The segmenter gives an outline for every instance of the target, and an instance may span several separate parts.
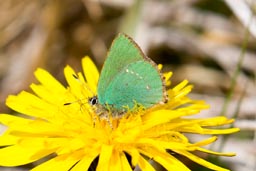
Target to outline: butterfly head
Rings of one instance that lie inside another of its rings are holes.
[[[124,107],[122,110],[116,110],[116,109],[113,105],[107,104],[100,104],[97,96],[93,96],[88,99],[88,102],[93,109],[96,114],[101,118],[106,118],[110,116],[108,115],[110,115],[115,118],[119,118],[120,117],[127,112],[127,108]]]
[[[97,96],[94,96],[90,98],[89,97],[88,101],[91,106],[94,106],[98,104],[98,100]]]

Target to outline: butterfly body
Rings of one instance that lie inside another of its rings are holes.
[[[135,105],[140,105],[146,108],[148,108],[156,104],[167,101],[166,92],[162,77],[155,63],[144,55],[140,49],[134,41],[125,34],[120,34],[113,42],[109,51],[100,76],[97,89],[98,95],[98,104],[106,108],[110,108],[111,110],[120,112],[127,111],[127,109],[133,109]]]

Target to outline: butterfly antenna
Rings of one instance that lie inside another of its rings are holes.
[[[73,74],[71,75],[79,82],[82,87],[85,87],[86,90],[90,92],[90,95],[91,93],[94,97],[95,95],[91,88],[86,84],[82,81],[81,80],[77,75]]]
[[[73,78],[77,81],[78,81],[81,86],[81,87],[85,87],[83,88],[85,89],[82,88],[81,91],[82,89],[82,94],[88,94],[88,93],[83,93],[83,90],[86,89],[86,91],[89,91],[89,93],[94,94],[90,87],[77,76],[78,75],[72,74]],[[76,103],[80,102],[81,104],[88,103],[88,97],[89,99],[88,95],[87,95],[83,98],[77,97],[78,100],[73,101],[71,102],[67,102],[62,105],[66,106]]]
[[[93,98],[95,96],[96,98],[96,96],[90,87],[82,81],[81,80],[78,75],[73,74],[73,76],[81,85],[83,87],[88,91],[89,91],[90,95],[91,93]],[[90,116],[93,121],[94,126],[93,124],[94,127],[97,119],[97,116],[96,116],[94,111],[96,110],[92,108],[92,110],[88,110]],[[88,99],[92,97],[88,97],[86,99],[86,103],[89,104],[89,103]],[[84,98],[83,100],[85,100]],[[84,105],[83,103],[82,105]]]

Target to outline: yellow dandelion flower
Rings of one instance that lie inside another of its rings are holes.
[[[32,171],[59,170],[57,171],[80,171],[88,170],[95,159],[99,159],[96,163],[96,170],[119,170],[130,171],[137,167],[143,170],[148,171],[155,170],[149,161],[154,161],[158,163],[168,170],[183,171],[190,170],[169,151],[171,151],[186,157],[193,161],[210,169],[223,171],[227,170],[211,163],[193,154],[196,150],[214,155],[233,156],[233,153],[220,153],[204,149],[203,146],[213,143],[217,138],[215,134],[230,134],[238,131],[238,128],[216,129],[216,126],[230,124],[234,120],[223,117],[218,117],[203,119],[193,119],[187,116],[195,115],[202,110],[210,107],[202,101],[190,99],[187,95],[193,87],[185,80],[173,88],[167,91],[170,100],[165,104],[160,104],[148,109],[140,109],[127,113],[120,117],[116,118],[103,119],[97,116],[92,108],[88,103],[88,98],[96,94],[97,84],[99,78],[99,74],[97,69],[88,56],[82,59],[83,71],[86,77],[84,78],[82,73],[75,73],[71,67],[67,66],[64,71],[69,87],[65,87],[46,71],[40,68],[34,73],[40,84],[32,84],[31,88],[36,95],[23,91],[16,96],[12,95],[7,98],[6,104],[15,111],[22,114],[18,116],[14,116],[9,114],[0,114],[0,122],[6,126],[6,130],[0,137],[0,165],[9,167],[27,164],[45,158],[45,161],[32,169]],[[211,137],[200,142],[192,143],[183,133],[204,134],[212,135]],[[172,84],[169,80],[173,73],[165,73],[166,86]]]

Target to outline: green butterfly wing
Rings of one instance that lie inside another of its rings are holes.
[[[120,34],[113,42],[102,70],[101,73],[98,84],[98,99],[100,104],[104,105],[109,104],[115,109],[120,110],[127,106],[131,109],[134,105],[136,103],[140,104],[147,108],[155,104],[165,100],[165,91],[161,77],[161,76],[155,64],[149,59],[145,57],[140,49],[133,40],[124,34]]]

